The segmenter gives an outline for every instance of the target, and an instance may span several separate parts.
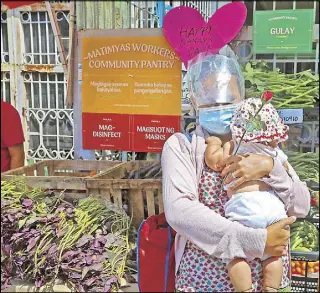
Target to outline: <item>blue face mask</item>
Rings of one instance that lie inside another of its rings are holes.
[[[199,108],[199,122],[202,127],[211,134],[222,135],[230,133],[230,125],[232,116],[238,105],[229,105],[211,108]]]

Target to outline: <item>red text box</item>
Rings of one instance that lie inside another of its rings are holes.
[[[114,114],[83,113],[82,116],[83,145],[83,149],[102,150],[117,150],[126,151],[130,150],[131,143],[130,124],[130,115]]]
[[[167,139],[173,134],[180,131],[181,116],[172,116],[150,115],[132,115],[132,127],[131,131],[132,135],[132,150],[139,152],[146,152],[157,153],[161,152],[164,144]]]

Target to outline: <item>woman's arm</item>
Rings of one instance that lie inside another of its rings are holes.
[[[234,189],[241,185],[243,182],[253,180],[261,179],[273,189],[285,205],[289,216],[304,217],[308,214],[310,207],[310,194],[306,184],[301,181],[291,166],[288,163],[289,170],[287,170],[277,158],[273,159],[270,157],[264,155],[251,154],[243,155],[232,156],[220,163],[225,167],[221,173],[222,177],[232,173],[235,176],[228,176],[224,182],[227,184],[233,181],[233,177],[237,178],[230,188]]]
[[[162,154],[163,194],[164,208],[167,221],[179,234],[183,235],[208,254],[222,259],[245,258],[261,258],[265,249],[267,237],[267,229],[254,229],[246,227],[236,222],[232,222],[221,216],[198,201],[198,184],[195,165],[192,161],[191,147],[187,147],[182,151],[177,136],[171,136],[165,145]]]
[[[23,167],[25,162],[25,156],[23,143],[21,144],[19,144],[9,147],[8,148],[10,156],[10,170],[17,169],[15,168]]]
[[[274,161],[274,165],[268,177],[262,178],[263,181],[274,189],[274,190],[279,197],[284,202],[289,216],[306,217],[310,209],[310,202],[311,200],[309,191],[306,183],[302,182],[290,164],[287,162],[288,170],[285,169],[279,160],[275,159]]]

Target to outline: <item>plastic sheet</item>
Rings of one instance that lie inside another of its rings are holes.
[[[232,53],[228,52],[229,57],[220,54],[202,53],[198,55],[189,62],[188,71],[188,82],[190,97],[195,108],[206,107],[212,105],[237,103],[241,102],[244,98],[245,93],[244,80],[240,66],[231,50]]]

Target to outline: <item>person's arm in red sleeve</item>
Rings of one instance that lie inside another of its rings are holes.
[[[2,118],[2,133],[1,135],[3,142],[7,147],[10,154],[10,170],[18,168],[24,166],[25,155],[24,150],[23,144],[24,142],[24,138],[21,120],[18,112],[13,106],[9,105],[10,106],[5,108],[5,113],[2,112],[3,117]]]
[[[11,147],[8,148],[11,157],[10,166],[10,170],[15,169],[21,167],[23,167],[25,162],[25,156],[23,143],[21,144],[15,145]]]

